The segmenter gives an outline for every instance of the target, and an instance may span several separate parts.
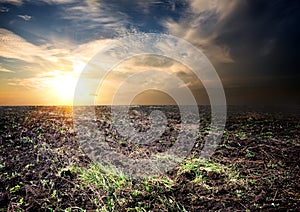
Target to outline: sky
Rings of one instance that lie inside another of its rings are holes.
[[[78,77],[89,62],[97,53],[117,39],[136,33],[159,33],[171,35],[187,41],[203,52],[215,68],[223,85],[228,104],[259,104],[300,105],[300,61],[299,57],[300,43],[300,2],[296,0],[179,0],[94,0],[0,0],[0,105],[59,105],[72,104]],[[174,60],[153,55],[140,55],[128,59],[120,63],[109,73],[100,87],[98,93],[92,93],[97,104],[111,104],[116,89],[132,75],[144,70],[156,70],[169,73],[181,79],[184,83],[176,84],[158,74],[151,78],[156,85],[179,91],[184,88],[190,88],[198,104],[209,104],[209,99],[202,83],[188,67]],[[174,100],[164,92],[152,90],[139,94],[134,100],[134,104],[173,104]],[[142,85],[145,79],[141,76],[133,83],[128,83],[127,89],[121,91],[125,100],[129,95],[131,87]]]

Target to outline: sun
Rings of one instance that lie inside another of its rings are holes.
[[[71,74],[60,74],[62,75],[58,75],[53,78],[53,86],[56,94],[59,98],[59,104],[67,105],[71,105],[73,101],[74,95],[75,90],[77,82],[77,78]]]

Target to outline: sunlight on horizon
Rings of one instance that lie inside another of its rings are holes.
[[[50,85],[52,85],[53,92],[55,93],[58,98],[59,96],[58,104],[63,105],[72,105],[73,103],[73,99],[76,86],[78,78],[71,73],[63,74],[62,74],[58,72],[57,73],[53,78],[49,79],[50,81]]]

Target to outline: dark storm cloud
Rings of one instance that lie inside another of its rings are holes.
[[[185,11],[190,15],[181,17],[178,21],[166,21],[165,26],[170,33],[176,36],[187,40],[200,49],[210,60],[214,65],[224,84],[229,102],[234,99],[234,103],[241,102],[250,102],[256,99],[259,103],[263,99],[274,99],[279,102],[282,99],[291,100],[298,104],[300,103],[299,95],[294,94],[300,92],[299,85],[300,76],[299,72],[300,66],[299,57],[300,43],[298,40],[300,36],[300,1],[293,0],[291,1],[277,0],[273,1],[261,0],[204,1],[190,0],[190,7]]]
[[[272,76],[272,75],[299,76],[299,70],[300,66],[299,59],[300,41],[299,43],[300,31],[300,2],[296,0],[292,1],[276,0],[278,1],[254,0],[249,0],[235,10],[225,19],[218,30],[219,34],[214,41],[220,45],[227,45],[230,49],[230,54],[237,63],[235,69],[244,69],[243,73],[255,73]]]
[[[288,104],[300,104],[299,94],[300,90],[299,82],[300,78],[300,67],[299,56],[300,44],[299,40],[300,34],[300,12],[299,1],[285,1],[281,0],[273,1],[264,1],[252,0],[247,2],[242,9],[235,11],[228,19],[219,37],[219,42],[230,46],[231,51],[231,55],[237,62],[231,72],[232,76],[236,75],[240,82],[243,78],[246,82],[236,84],[241,88],[235,88],[231,93],[228,89],[229,98],[236,98],[235,102],[241,101],[243,95],[247,97],[243,102],[256,102]]]

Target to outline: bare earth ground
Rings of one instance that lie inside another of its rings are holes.
[[[79,146],[76,140],[72,117],[72,107],[0,107],[0,211],[44,210],[49,211],[81,211],[85,210],[114,211],[195,211],[219,210],[224,211],[281,210],[300,211],[299,160],[300,150],[300,115],[292,112],[286,113],[279,113],[242,107],[230,107],[225,130],[221,143],[210,159],[205,161],[199,159],[199,153],[203,145],[203,139],[209,131],[210,115],[209,107],[200,107],[201,126],[198,138],[193,150],[187,159],[177,167],[162,175],[138,180],[129,179],[122,175],[114,176],[109,169],[93,163]],[[107,108],[97,107],[98,125],[105,133],[107,142],[114,148],[125,155],[137,158],[164,151],[176,142],[180,120],[175,108],[171,108],[167,116],[168,120],[168,127],[161,138],[146,147],[126,142],[117,133],[112,124]],[[148,129],[142,124],[147,122],[147,115],[151,108],[134,108],[130,113],[136,128],[141,131]]]

